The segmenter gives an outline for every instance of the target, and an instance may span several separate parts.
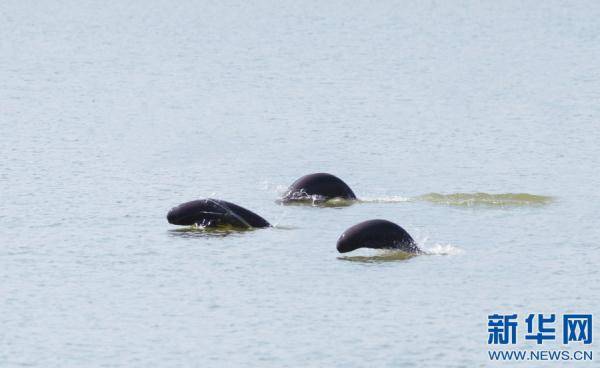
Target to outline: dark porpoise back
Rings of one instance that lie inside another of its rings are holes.
[[[326,173],[315,173],[313,174],[306,175],[296,180],[290,187],[282,199],[284,202],[288,202],[309,199],[313,196],[317,196],[321,199],[344,198],[342,199],[352,200],[356,199],[355,194],[347,184],[336,176]]]
[[[259,228],[271,226],[264,218],[255,213],[235,204],[221,200],[209,198],[187,202],[171,209],[167,215],[167,219],[169,223],[177,225],[193,225],[195,224],[208,227],[215,227],[225,225],[242,228],[247,228],[254,227]]]
[[[362,247],[366,248],[385,249],[397,249],[412,253],[418,253],[419,249],[412,238],[403,228],[396,224],[387,220],[375,219],[362,222],[351,227],[344,231],[338,240],[337,245],[338,252],[343,253],[352,251]]]

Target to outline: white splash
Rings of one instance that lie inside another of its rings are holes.
[[[441,244],[437,243],[430,247],[422,245],[421,248],[425,254],[430,255],[458,255],[463,253],[463,250],[451,244]]]
[[[435,242],[429,246],[428,241],[429,240],[428,236],[422,234],[417,230],[414,238],[418,246],[423,252],[426,255],[458,255],[464,252],[461,248],[455,246],[449,243],[439,243]]]

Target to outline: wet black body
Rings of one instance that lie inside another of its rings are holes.
[[[169,223],[177,225],[193,225],[195,224],[208,227],[215,227],[225,225],[242,228],[246,228],[257,227],[255,228],[269,227],[270,225],[264,218],[238,205],[222,200],[208,198],[184,203],[171,209],[167,215],[167,219]]]
[[[317,173],[306,175],[296,180],[289,188],[287,192],[282,198],[283,202],[289,202],[306,200],[316,196],[321,200],[325,200],[335,198],[340,198],[350,200],[355,200],[356,196],[348,185],[336,176],[326,173]]]
[[[347,229],[339,238],[337,244],[337,248],[338,252],[343,253],[349,252],[363,247],[367,248],[384,249],[397,249],[411,253],[419,253],[420,251],[412,238],[403,228],[396,224],[386,220],[377,219],[359,223]]]

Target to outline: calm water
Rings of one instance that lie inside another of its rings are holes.
[[[487,315],[493,313],[594,313],[600,317],[600,204],[600,6],[598,2],[483,2],[300,2],[247,4],[243,2],[162,2],[6,1],[0,2],[0,296],[0,366],[127,366],[415,367],[434,366],[474,367],[487,365]],[[276,224],[276,228],[228,235],[176,231],[164,218],[174,204],[208,196],[225,199],[249,208]],[[405,260],[382,252],[362,250],[341,257],[335,250],[336,239],[347,227],[370,218],[385,218],[403,225],[430,254]],[[341,176],[365,202],[342,208],[278,205],[275,201],[288,184],[303,174],[323,171]],[[518,196],[458,195],[477,192],[490,194],[521,193],[552,197],[551,203],[519,201]]]

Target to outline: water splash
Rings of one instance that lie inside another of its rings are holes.
[[[525,193],[512,193],[492,194],[479,192],[477,193],[454,193],[450,194],[430,193],[415,197],[414,200],[426,201],[431,203],[455,206],[469,207],[474,206],[492,206],[496,207],[515,206],[539,206],[548,204],[552,202],[553,198],[549,196],[536,195]]]
[[[451,244],[436,244],[431,247],[422,246],[421,249],[424,255],[448,255],[452,256],[462,254],[463,250]]]
[[[462,254],[463,250],[460,248],[449,243],[434,243],[429,246],[429,237],[425,234],[423,234],[417,231],[414,237],[423,255],[448,255],[452,256]]]

